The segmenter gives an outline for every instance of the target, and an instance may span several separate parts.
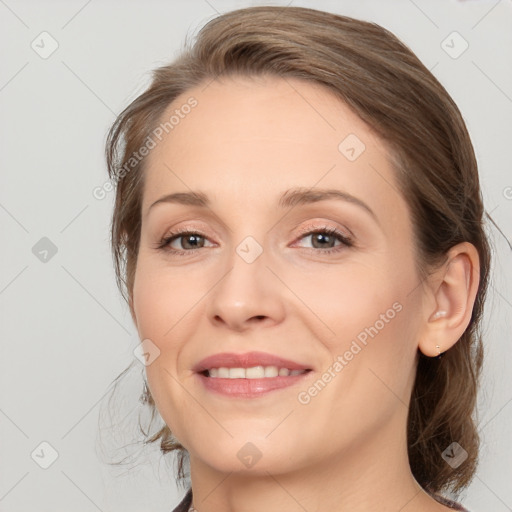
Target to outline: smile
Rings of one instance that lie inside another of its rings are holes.
[[[276,366],[253,366],[255,367],[244,368],[240,367],[228,368],[227,367],[213,368],[205,371],[207,377],[217,378],[238,379],[256,379],[293,376],[305,373],[310,370],[291,370],[287,368],[279,368]]]

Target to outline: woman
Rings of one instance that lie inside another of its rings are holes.
[[[464,508],[440,495],[447,489],[456,493],[468,485],[476,469],[479,439],[472,417],[483,354],[479,328],[487,285],[490,261],[475,154],[461,114],[447,92],[409,49],[386,30],[374,24],[307,8],[274,6],[240,9],[217,17],[201,30],[194,45],[169,65],[155,70],[153,84],[121,113],[110,132],[106,148],[109,172],[117,186],[112,225],[112,244],[118,283],[127,301],[146,355],[147,403],[167,424],[147,442],[160,440],[162,452],[178,451],[179,477],[184,480],[183,461],[189,460],[191,488],[175,511],[305,510],[434,512]]]

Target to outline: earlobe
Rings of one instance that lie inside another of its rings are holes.
[[[451,248],[447,255],[447,260],[439,270],[433,274],[430,285],[433,301],[428,301],[429,307],[424,312],[426,318],[418,344],[419,349],[425,356],[436,357],[448,350],[460,339],[470,322],[479,283],[479,259],[477,250],[472,244],[465,242]]]
[[[438,319],[439,318],[446,317],[448,313],[446,312],[448,311],[440,310],[438,311],[437,311],[430,317],[429,321],[434,321]],[[440,358],[441,357],[443,352],[440,345],[436,343],[435,348],[436,352],[436,356]],[[433,357],[429,354],[425,354],[426,355],[430,355],[428,356]]]

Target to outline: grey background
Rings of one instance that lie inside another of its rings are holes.
[[[434,73],[459,105],[471,134],[479,162],[485,206],[503,233],[488,224],[495,247],[495,260],[485,319],[486,366],[479,402],[479,424],[483,439],[480,469],[462,501],[471,511],[512,511],[512,385],[510,367],[511,291],[512,185],[510,146],[512,139],[512,0],[374,0],[267,2],[214,0],[166,1],[28,1],[0,0],[0,40],[3,50],[0,80],[1,142],[0,222],[2,233],[0,280],[1,341],[0,371],[0,511],[170,511],[185,492],[174,485],[173,458],[161,459],[157,446],[145,448],[134,444],[143,366],[138,361],[120,382],[119,411],[110,419],[108,400],[114,378],[133,361],[138,339],[128,311],[116,288],[109,250],[109,227],[113,193],[98,201],[92,191],[107,181],[102,149],[107,129],[119,112],[147,86],[151,70],[176,56],[185,38],[218,13],[240,7],[267,3],[313,7],[377,22],[399,36]],[[104,463],[110,455],[119,458],[129,454],[132,464],[115,469]],[[465,43],[451,32],[457,31],[470,47],[455,59]],[[51,462],[52,448],[59,456],[46,470],[40,466]],[[51,49],[54,40],[59,46],[53,54],[40,56]]]

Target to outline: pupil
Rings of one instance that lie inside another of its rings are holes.
[[[193,248],[197,248],[199,244],[197,243],[197,239],[201,237],[199,237],[195,235],[189,235],[185,237],[185,246],[190,243],[191,240],[193,242],[190,244],[192,247]]]
[[[322,234],[323,233],[318,233],[317,235],[313,237],[314,242],[316,241],[321,242],[327,242],[327,243],[332,240],[329,239],[331,238],[330,235]],[[312,244],[314,245],[316,244]]]

